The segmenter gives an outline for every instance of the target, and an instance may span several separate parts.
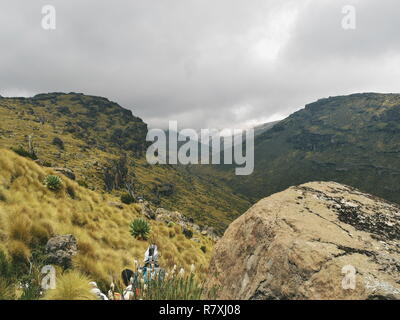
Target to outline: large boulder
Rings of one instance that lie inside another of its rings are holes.
[[[230,225],[221,239],[216,245],[210,268],[210,274],[214,275],[209,282],[209,286],[220,286],[219,298],[224,299],[400,299],[400,207],[347,186],[329,182],[314,182],[290,188],[260,201]]]
[[[61,266],[65,269],[69,268],[72,264],[72,258],[77,252],[77,243],[76,239],[73,235],[70,234],[66,235],[58,235],[49,239],[46,245],[47,263],[51,264],[55,264]]]

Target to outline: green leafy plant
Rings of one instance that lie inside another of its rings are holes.
[[[130,231],[132,236],[138,239],[141,239],[146,240],[148,237],[151,231],[150,225],[149,224],[146,220],[142,219],[135,219],[130,225]]]
[[[60,178],[58,176],[54,175],[47,175],[44,181],[44,185],[50,190],[54,191],[58,191],[61,187],[62,182]]]
[[[128,205],[134,203],[135,201],[134,196],[133,198],[130,194],[126,193],[121,196],[121,202]]]

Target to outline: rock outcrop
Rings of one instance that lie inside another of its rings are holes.
[[[400,299],[400,207],[396,205],[344,185],[330,182],[314,182],[290,188],[260,201],[229,226],[224,235],[217,244],[210,268],[213,277],[209,282],[210,286],[221,286],[219,298],[226,299]]]
[[[75,181],[76,177],[74,173],[71,169],[58,167],[54,167],[53,170],[61,174],[62,174],[68,178]]]
[[[72,263],[72,258],[77,252],[77,243],[76,239],[73,235],[69,234],[70,235],[59,235],[49,239],[46,245],[47,263],[51,264],[55,264],[61,266],[65,269],[70,267]]]
[[[156,219],[157,221],[161,221],[167,224],[172,222],[180,225],[183,229],[187,229],[199,232],[204,236],[208,237],[214,241],[218,241],[220,238],[215,232],[213,228],[207,226],[201,227],[193,222],[193,220],[187,217],[181,213],[177,211],[170,211],[163,208],[159,208],[155,211]]]

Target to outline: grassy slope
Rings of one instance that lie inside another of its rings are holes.
[[[129,233],[129,223],[140,215],[135,205],[126,206],[121,210],[110,205],[110,201],[117,201],[111,195],[94,192],[80,186],[75,182],[63,177],[63,188],[57,192],[49,191],[43,184],[43,179],[53,170],[41,167],[32,161],[18,156],[12,151],[0,149],[0,248],[13,262],[13,268],[27,264],[32,252],[43,247],[47,240],[55,234],[73,234],[77,237],[79,253],[74,257],[74,268],[80,272],[101,283],[109,283],[111,275],[118,279],[121,271],[124,267],[133,268],[133,258],[141,260],[149,242],[134,239]],[[200,275],[207,268],[213,244],[210,240],[198,234],[194,236],[200,239],[199,243],[186,239],[177,225],[169,227],[162,223],[150,221],[152,230],[151,240],[158,244],[161,254],[160,263],[165,269],[175,264],[187,270],[192,263],[196,265]],[[204,245],[208,248],[206,254],[199,248]]]
[[[215,177],[233,187],[236,192],[243,194],[255,200],[285,189],[290,186],[312,181],[335,181],[356,187],[367,192],[400,204],[400,95],[366,93],[322,99],[309,105],[278,123],[271,129],[257,137],[255,145],[255,170],[252,175],[245,177],[235,177],[232,173],[232,168],[228,166],[201,168],[203,174]]]
[[[135,184],[135,191],[159,206],[180,211],[192,218],[200,225],[209,225],[221,231],[234,219],[251,205],[243,196],[233,194],[230,188],[211,177],[197,176],[187,172],[186,168],[167,166],[149,166],[142,155],[146,147],[144,140],[148,128],[141,119],[131,116],[131,112],[104,98],[83,95],[74,93],[68,94],[55,93],[40,95],[30,98],[0,98],[0,147],[9,148],[19,145],[27,146],[27,136],[33,134],[37,152],[40,160],[48,162],[53,166],[70,168],[75,172],[78,180],[84,180],[92,190],[104,192],[103,173],[105,167],[109,166],[110,159],[117,159],[123,154],[127,154],[127,162],[129,169],[129,177]],[[155,184],[173,183],[175,192],[170,196],[157,196],[153,191]],[[51,143],[56,136],[64,140],[65,150],[61,150]],[[113,192],[116,196],[123,191],[115,190]]]

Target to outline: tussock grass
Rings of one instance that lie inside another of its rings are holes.
[[[124,205],[122,210],[109,204],[119,200],[110,195],[97,193],[81,186],[63,176],[61,188],[56,191],[49,190],[42,182],[47,175],[58,175],[50,169],[38,166],[34,161],[21,157],[11,151],[0,149],[0,250],[4,251],[15,263],[28,265],[33,249],[44,245],[50,237],[59,234],[73,234],[78,240],[78,253],[73,260],[74,269],[82,275],[81,279],[74,273],[61,276],[78,282],[86,280],[85,276],[97,282],[104,287],[108,286],[112,278],[118,279],[123,268],[134,268],[133,259],[141,260],[150,241],[158,245],[160,253],[160,265],[167,268],[175,265],[187,269],[193,264],[204,267],[198,270],[204,270],[209,263],[213,242],[197,233],[198,243],[186,238],[178,226],[171,228],[160,222],[148,221],[152,229],[149,241],[135,239],[130,235],[129,224],[135,219],[144,218],[140,213],[137,205]],[[207,246],[207,254],[200,250],[201,246]],[[205,273],[199,273],[198,278],[204,278]],[[170,231],[175,232],[174,236],[170,238]],[[73,191],[74,199],[69,195]],[[69,291],[65,286],[65,292]]]
[[[55,289],[51,289],[47,291],[44,297],[45,300],[95,300],[95,296],[90,293],[90,284],[89,286],[90,279],[76,271],[70,271],[63,274],[57,278],[56,287]]]

